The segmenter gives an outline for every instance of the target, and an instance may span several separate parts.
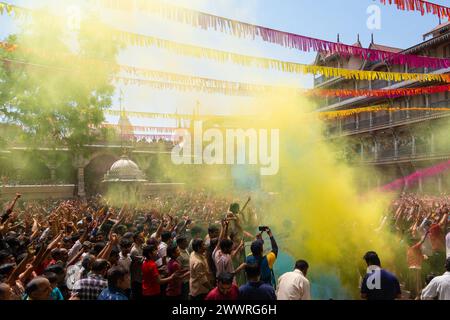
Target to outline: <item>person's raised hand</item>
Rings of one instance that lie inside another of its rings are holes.
[[[63,237],[64,233],[62,232],[61,231],[47,247],[48,250],[52,250],[57,247],[59,242]]]

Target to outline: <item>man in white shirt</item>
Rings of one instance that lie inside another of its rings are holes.
[[[167,263],[169,259],[167,257],[167,251],[168,245],[172,243],[173,242],[172,233],[168,231],[164,231],[161,235],[161,241],[159,245],[158,246],[158,253],[159,259],[155,262],[157,266],[159,271],[166,275],[167,272]]]
[[[120,266],[128,272],[130,272],[130,268],[132,261],[130,255],[131,248],[132,246],[132,242],[126,238],[122,238],[119,243],[120,249],[118,264]]]
[[[277,300],[311,300],[310,289],[310,282],[306,277],[309,266],[307,262],[303,260],[298,260],[295,265],[294,271],[285,273],[279,277],[278,281]]]
[[[447,271],[443,275],[433,278],[432,280],[422,291],[421,300],[432,300],[437,298],[439,300],[450,300],[450,258],[447,258],[445,267]]]

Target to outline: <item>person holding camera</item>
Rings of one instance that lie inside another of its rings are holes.
[[[260,280],[265,283],[274,286],[275,278],[273,272],[273,266],[277,258],[278,252],[278,247],[275,239],[269,227],[265,226],[260,226],[259,229],[260,232],[257,236],[257,240],[253,241],[251,245],[251,250],[252,254],[246,258],[246,264],[252,265],[255,264],[259,266],[260,270]],[[264,255],[264,242],[262,238],[263,232],[267,232],[270,239],[272,248],[270,252]]]

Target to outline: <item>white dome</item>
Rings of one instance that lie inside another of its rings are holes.
[[[104,181],[105,182],[142,182],[146,181],[144,173],[140,170],[137,164],[131,160],[126,156],[122,156],[121,159],[115,162],[105,176]]]

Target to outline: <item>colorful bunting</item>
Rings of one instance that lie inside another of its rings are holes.
[[[127,45],[148,47],[155,46],[175,53],[198,58],[205,58],[224,63],[231,62],[246,66],[255,66],[267,69],[274,69],[285,72],[304,74],[321,74],[327,77],[343,77],[347,79],[365,80],[408,81],[406,80],[429,81],[439,81],[450,82],[450,75],[446,74],[429,74],[407,73],[372,71],[367,71],[344,69],[312,65],[308,65],[266,58],[244,55],[202,47],[184,44],[176,42],[138,34],[121,31],[116,31],[115,35],[117,39]]]
[[[342,110],[325,112],[320,112],[319,117],[324,120],[330,120],[338,118],[343,118],[351,116],[362,113],[384,111],[392,112],[401,111],[450,111],[450,108],[439,108],[417,107],[407,107],[409,108],[401,107],[394,107],[387,105],[379,105],[377,106],[372,106],[359,108]]]
[[[395,4],[399,10],[408,11],[416,11],[420,12],[423,17],[426,13],[436,15],[440,18],[445,18],[450,19],[450,8],[445,6],[441,5],[422,0],[380,0],[381,3],[385,5],[389,2],[389,5]]]
[[[94,67],[100,66],[105,67],[109,67],[118,72],[121,71],[134,76],[143,77],[164,81],[175,82],[173,83],[165,83],[133,78],[117,77],[116,81],[120,80],[127,84],[134,84],[151,86],[157,89],[174,89],[182,91],[193,90],[214,93],[218,93],[232,95],[248,95],[263,92],[270,90],[286,89],[281,87],[266,85],[261,85],[212,79],[146,69],[123,65],[118,65],[98,60],[81,58],[74,55],[66,54],[59,54],[56,52],[49,53],[37,48],[26,48],[4,42],[0,42],[0,48],[11,51],[19,49],[37,55],[42,58],[54,59],[56,57],[72,65],[75,63],[86,63],[90,64]],[[333,76],[342,76],[346,78],[362,80],[386,80],[397,81],[406,80],[429,81],[441,81],[450,82],[450,75],[444,74],[427,74],[399,73],[372,71],[364,71],[297,64],[291,64],[296,71],[304,73],[317,73],[328,77]],[[383,90],[321,90],[317,89],[310,91],[301,90],[300,88],[289,88],[292,90],[296,90],[301,94],[323,96],[337,96],[341,97],[352,96],[396,97],[406,95],[414,95],[428,93],[434,93],[448,91],[448,86],[433,86],[435,87],[405,89]]]
[[[162,127],[142,126],[126,126],[122,127],[121,125],[115,124],[104,123],[103,125],[102,123],[102,127],[109,128],[114,128],[128,130],[136,131],[151,132],[154,134],[170,134],[174,133],[177,129],[178,128],[170,127]]]
[[[392,64],[401,65],[407,64],[412,67],[446,68],[450,66],[450,59],[446,59],[405,54],[364,48],[318,39],[247,23],[186,8],[181,7],[157,0],[136,0],[136,6],[131,5],[129,0],[99,0],[104,7],[125,11],[136,10],[139,12],[145,12],[158,14],[168,19],[187,24],[204,29],[212,29],[218,31],[227,33],[237,37],[248,37],[255,40],[256,36],[264,41],[290,48],[294,48],[306,52],[310,51],[336,53],[346,57],[353,56],[357,56],[365,60],[374,61],[388,61]],[[411,2],[411,0],[403,0],[403,2]],[[438,11],[443,14],[444,10]]]
[[[313,112],[307,113],[307,117],[316,118],[323,120],[330,120],[338,118],[343,118],[362,113],[385,111],[391,112],[404,111],[432,111],[436,112],[441,111],[450,111],[450,107],[448,108],[415,107],[395,107],[385,104],[381,105],[358,108],[324,112]],[[145,112],[129,111],[105,110],[104,113],[113,116],[119,116],[124,114],[130,117],[143,118],[189,119],[193,121],[194,116],[186,114],[182,115],[176,114],[169,114]],[[214,118],[223,118],[228,116],[206,115],[199,116],[195,116],[196,120],[210,120]]]

